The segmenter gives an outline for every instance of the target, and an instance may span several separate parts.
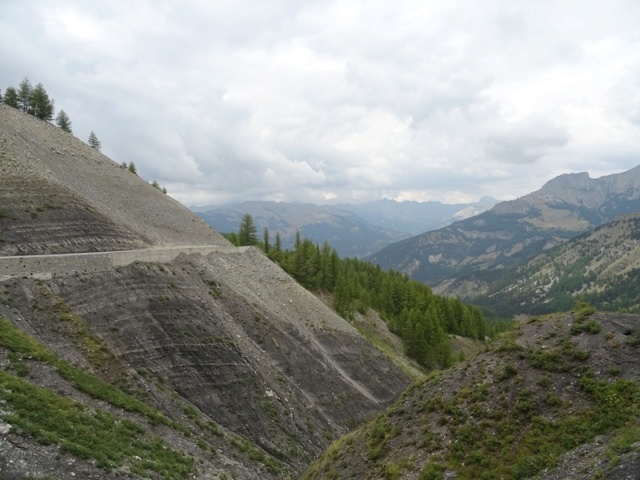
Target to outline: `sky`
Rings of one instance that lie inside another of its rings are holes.
[[[640,4],[637,0],[418,0],[376,1],[117,0],[106,2],[79,0],[0,0],[0,89],[18,85],[24,77],[41,84],[70,117],[74,134],[85,142],[93,129],[102,144],[102,152],[117,162],[134,162],[141,177],[159,182],[175,198],[187,206],[222,205],[253,199],[323,204],[365,202],[382,198],[467,204],[487,195],[505,201],[537,190],[547,181],[562,173],[587,172],[594,178],[625,171],[640,164]]]

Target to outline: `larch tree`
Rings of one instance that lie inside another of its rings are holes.
[[[242,219],[240,225],[238,234],[238,238],[240,246],[244,246],[255,245],[258,243],[257,238],[257,231],[251,215],[249,214],[245,214]]]
[[[5,89],[5,93],[3,98],[3,102],[7,105],[14,108],[19,108],[18,97],[16,89],[11,86]]]
[[[64,110],[60,110],[55,120],[56,125],[64,131],[72,134],[71,123],[70,119]]]
[[[268,255],[270,252],[270,246],[271,248],[270,241],[270,237],[268,227],[265,226],[263,232],[263,246],[264,252]]]
[[[51,121],[54,113],[54,100],[49,98],[48,94],[41,83],[38,83],[33,89],[30,96],[28,112],[36,117],[46,121]]]
[[[25,77],[20,83],[17,92],[18,108],[24,112],[28,112],[30,108],[31,100],[33,89],[32,85],[28,78]]]
[[[99,151],[101,147],[101,143],[94,132],[92,130],[88,138],[88,145],[93,148]]]

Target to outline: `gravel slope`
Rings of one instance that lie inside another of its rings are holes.
[[[189,245],[228,245],[227,241],[183,205],[149,185],[142,179],[78,139],[53,125],[0,103],[0,191],[10,189],[16,183],[28,179],[32,182],[37,180],[48,186],[71,192],[83,202],[87,210],[94,210],[113,224],[124,227],[156,246]]]

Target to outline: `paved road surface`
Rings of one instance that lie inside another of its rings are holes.
[[[246,251],[249,247],[209,246],[180,246],[176,247],[159,247],[135,250],[43,255],[10,256],[0,257],[0,281],[15,278],[29,277],[33,278],[48,279],[54,276],[62,276],[102,271],[117,267],[125,266],[137,261],[159,263],[168,263],[182,253],[189,254],[201,254],[206,255],[213,252],[218,252],[234,254]]]

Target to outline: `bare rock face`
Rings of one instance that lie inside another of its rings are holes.
[[[335,439],[356,427],[394,401],[410,380],[351,326],[256,249],[229,252],[223,248],[208,255],[183,253],[175,259],[67,272],[63,275],[0,276],[0,477],[119,479],[129,478],[267,479],[294,478]],[[48,124],[0,105],[0,255],[56,254],[176,246],[230,245],[225,239],[181,205],[73,137]],[[104,435],[97,445],[91,434]]]
[[[0,202],[3,214],[0,220],[0,255],[18,255],[72,253],[143,248],[151,246],[151,241],[142,235],[116,224],[87,204],[63,186],[36,177],[20,176],[3,176],[0,180]]]

